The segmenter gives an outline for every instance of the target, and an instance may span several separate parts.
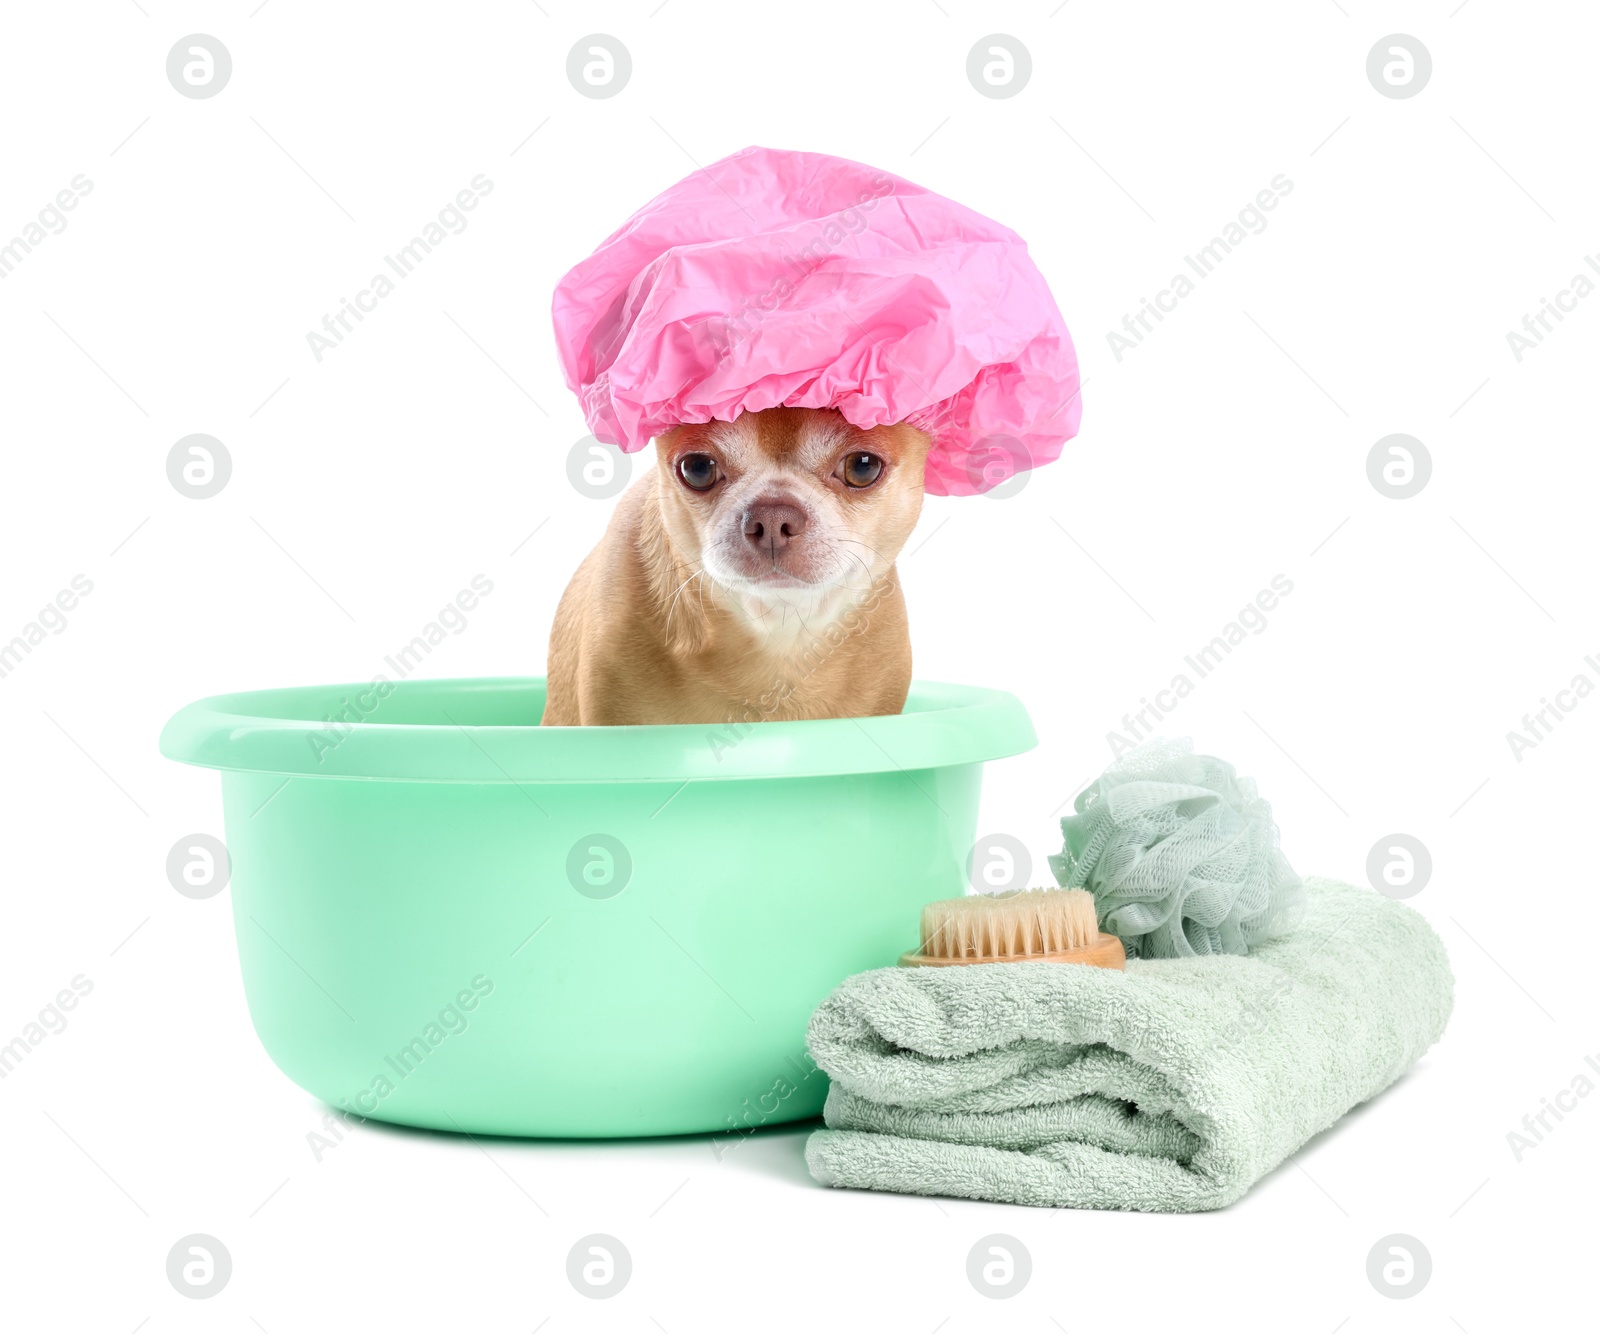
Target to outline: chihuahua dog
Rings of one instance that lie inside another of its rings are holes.
[[[906,611],[893,562],[920,515],[929,435],[908,423],[858,430],[834,410],[779,407],[742,414],[736,421],[676,426],[657,438],[657,466],[623,493],[602,540],[580,566],[559,604],[550,639],[545,725],[706,724],[899,713],[912,675]]]

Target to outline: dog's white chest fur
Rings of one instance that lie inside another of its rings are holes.
[[[727,601],[746,627],[769,652],[782,654],[811,645],[863,599],[857,590],[836,586],[824,589],[798,588],[780,588],[746,591],[722,590]]]

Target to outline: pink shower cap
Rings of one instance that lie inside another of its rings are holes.
[[[836,409],[857,428],[908,421],[933,435],[925,482],[931,495],[974,495],[1054,458],[1080,425],[1079,371],[1070,336],[1043,277],[1016,233],[956,203],[886,172],[828,155],[750,147],[692,174],[648,203],[562,279],[553,296],[553,321],[564,373],[596,438],[634,453],[672,425],[724,420],[777,405]]]

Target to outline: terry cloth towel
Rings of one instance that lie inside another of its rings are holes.
[[[1395,1081],[1441,1036],[1451,1009],[1453,980],[1443,944],[1421,914],[1368,888],[1309,878],[1306,918],[1296,931],[1260,944],[1251,954],[1129,961],[1125,972],[1081,965],[1030,963],[880,969],[850,977],[818,1008],[808,1029],[811,1054],[831,1079],[823,1129],[812,1134],[805,1153],[812,1174],[821,1184],[1055,1207],[1187,1212],[1226,1207],[1314,1135]]]

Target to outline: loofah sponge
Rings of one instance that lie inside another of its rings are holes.
[[[1193,755],[1188,739],[1167,741],[1157,738],[1125,754],[1075,800],[1075,813],[1063,818],[1064,852],[1049,859],[1057,880],[1064,887],[1087,888],[1094,896],[1101,929],[1121,937],[1131,956],[1149,958],[1248,953],[1251,946],[1292,929],[1305,913],[1303,883],[1281,852],[1271,810],[1251,779],[1239,777],[1232,765],[1210,756]]]

